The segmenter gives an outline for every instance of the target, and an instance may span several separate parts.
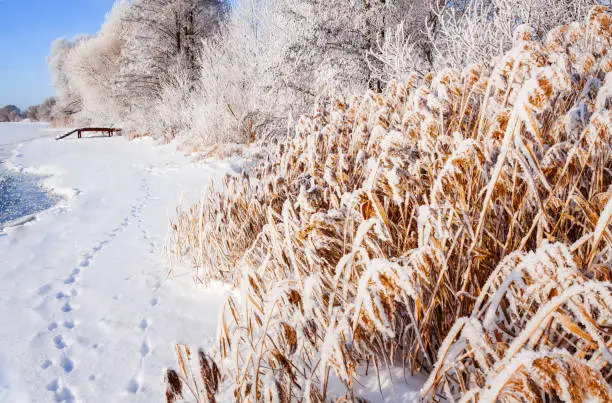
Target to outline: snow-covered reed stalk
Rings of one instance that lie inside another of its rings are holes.
[[[611,16],[606,6],[593,8],[585,25],[575,23],[553,29],[542,43],[533,40],[532,29],[522,26],[514,33],[514,47],[489,68],[480,65],[410,77],[402,83],[392,82],[382,94],[370,92],[361,98],[332,100],[316,107],[310,117],[302,117],[292,134],[269,159],[255,166],[248,175],[228,178],[222,188],[211,188],[200,204],[181,209],[173,225],[171,251],[177,261],[192,261],[197,281],[221,280],[236,283],[241,293],[229,297],[220,322],[217,348],[212,354],[220,375],[219,384],[210,380],[211,357],[207,356],[201,378],[169,373],[170,384],[199,392],[195,399],[205,401],[203,384],[216,385],[211,395],[231,393],[237,401],[313,401],[358,399],[354,386],[361,375],[403,365],[405,371],[430,373],[422,397],[490,401],[610,398],[612,331],[611,245],[612,93]],[[347,387],[343,396],[332,395],[327,386],[333,377]]]

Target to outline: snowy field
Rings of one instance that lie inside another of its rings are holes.
[[[121,137],[54,140],[53,133],[38,125],[1,125],[0,138],[17,149],[6,164],[14,170],[45,175],[43,187],[62,196],[61,201],[26,224],[0,232],[0,402],[105,401],[161,401],[163,397],[163,368],[175,365],[174,344],[180,342],[209,347],[216,332],[217,316],[225,291],[222,286],[212,290],[196,289],[188,273],[170,279],[163,254],[168,219],[185,191],[201,191],[210,180],[232,169],[229,163],[194,163],[170,146],[158,146],[148,139],[130,142]],[[184,197],[199,197],[193,193]]]

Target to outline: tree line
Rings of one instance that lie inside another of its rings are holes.
[[[97,34],[69,39],[61,38],[53,42],[48,61],[57,95],[55,117],[74,122],[120,126],[129,131],[169,138],[180,136],[194,143],[243,142],[253,138],[270,138],[286,133],[288,125],[320,100],[332,94],[349,96],[367,89],[380,92],[391,80],[403,80],[412,73],[423,75],[432,69],[461,68],[472,63],[485,63],[510,47],[513,29],[528,22],[540,36],[559,23],[580,19],[596,0],[236,0],[133,0],[116,2]]]
[[[31,121],[41,121],[48,122],[52,120],[55,112],[56,100],[54,97],[47,98],[43,103],[37,105],[33,105],[22,111],[21,109],[14,105],[7,105],[1,108],[0,109],[0,122],[18,122],[27,119]]]

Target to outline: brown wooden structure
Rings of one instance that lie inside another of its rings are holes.
[[[92,132],[107,133],[108,137],[112,137],[116,133],[120,132],[122,129],[114,128],[110,128],[91,127],[81,128],[75,129],[71,131],[60,136],[56,137],[56,141],[67,137],[77,132],[78,138],[82,138],[82,133],[88,132]]]

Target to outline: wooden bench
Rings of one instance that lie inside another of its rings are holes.
[[[116,133],[121,132],[121,129],[115,128],[110,128],[91,127],[81,128],[75,129],[71,131],[60,136],[56,137],[56,141],[67,137],[77,132],[78,138],[82,138],[82,133],[87,132],[94,132],[107,133],[108,137],[112,137]]]

